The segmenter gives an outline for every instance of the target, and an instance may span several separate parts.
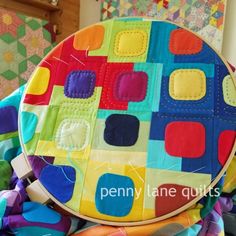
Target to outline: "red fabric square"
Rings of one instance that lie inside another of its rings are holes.
[[[236,133],[235,131],[228,130],[221,132],[221,133],[219,137],[218,144],[218,159],[221,165],[224,166],[229,157],[234,145],[236,137]]]
[[[186,186],[174,184],[164,184],[159,187],[157,192],[159,193],[163,192],[167,190],[167,194],[160,194],[156,197],[155,202],[155,213],[156,217],[158,217],[171,213],[176,210],[185,205],[196,197],[196,190],[193,188]],[[190,194],[186,197],[186,192]],[[173,190],[174,188],[175,192],[173,194]],[[172,194],[171,192],[172,189]]]
[[[107,63],[104,77],[102,94],[100,103],[99,108],[101,109],[122,110],[127,110],[128,108],[128,102],[126,101],[122,101],[118,100],[114,94],[114,90],[116,81],[119,76],[124,73],[132,73],[133,71],[133,63]]]
[[[61,63],[58,67],[55,73],[55,85],[64,86],[66,82],[67,77],[73,72],[78,71],[91,71],[95,74],[96,80],[96,87],[101,86],[102,86],[103,80],[103,71],[104,65],[103,67],[103,62],[99,61],[96,62],[88,58],[80,62],[84,63],[82,64],[79,62],[75,60],[77,59],[72,58],[69,62],[69,64],[67,65],[63,63]],[[81,59],[79,58],[78,58],[79,60]]]
[[[100,56],[88,56],[88,51],[80,51],[75,49],[73,45],[74,40],[74,36],[71,36],[61,45],[57,47],[53,54],[49,54],[48,58],[49,58],[54,61],[54,64],[57,64],[56,69],[54,73],[54,78],[55,76],[54,83],[55,85],[64,86],[67,76],[73,71],[80,70],[89,70],[93,71],[96,75],[96,86],[102,86],[102,81],[97,78],[101,78],[103,77],[98,75],[103,73],[101,71],[103,68],[103,64],[105,64],[107,59],[106,57]]]
[[[148,76],[145,72],[139,71],[141,72],[133,72],[123,73],[117,78],[114,89],[114,94],[116,98],[117,99],[121,101],[132,102],[138,102],[144,100],[146,95],[147,90]]]
[[[187,158],[198,158],[204,155],[205,151],[206,139],[205,128],[201,123],[197,122],[185,122],[179,121],[177,122],[172,122],[167,125],[165,132],[165,148],[168,154],[172,156],[182,157]]]

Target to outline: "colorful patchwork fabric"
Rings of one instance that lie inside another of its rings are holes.
[[[91,235],[104,236],[110,236],[114,235],[121,236],[140,236],[145,235],[150,236],[159,235],[192,236],[197,236],[195,235],[206,236],[217,236],[224,235],[224,229],[222,217],[222,213],[230,209],[231,205],[225,198],[221,198],[217,200],[209,196],[203,199],[202,199],[200,203],[191,208],[185,212],[175,217],[159,222],[152,224],[142,226],[126,227],[115,227],[109,226],[99,225],[86,229],[79,231],[72,236],[87,236]],[[219,184],[216,188],[220,188]],[[203,220],[200,220],[202,216]]]
[[[26,89],[22,103],[20,122],[20,137],[24,150],[33,168],[37,162],[36,176],[55,201],[78,216],[87,217],[93,221],[102,220],[111,223],[149,223],[170,217],[186,209],[198,201],[210,186],[214,186],[223,174],[235,154],[236,100],[235,80],[228,65],[211,47],[195,34],[171,23],[141,19],[130,18],[106,21],[77,32],[61,44],[46,57],[34,73]],[[171,189],[175,190],[174,199],[168,194]],[[191,193],[188,197],[183,192]],[[163,195],[163,191],[169,192]]]
[[[0,175],[1,173],[0,182],[0,191],[3,190],[8,189],[10,181],[9,181],[12,174],[12,171],[10,165],[7,161],[0,160]]]
[[[216,48],[220,51],[222,47],[223,34],[224,26],[224,18],[226,6],[226,0],[213,0],[209,1],[195,0],[135,0],[119,0],[115,1],[111,0],[101,0],[101,20],[106,20],[114,17],[133,16],[146,16],[153,17],[160,20],[168,20],[173,21],[194,31],[201,35],[206,41],[210,43]]]
[[[0,8],[0,55],[1,59],[0,70],[0,99],[1,99],[10,94],[19,87],[27,82],[32,72],[41,60],[52,48],[55,41],[55,34],[52,29],[53,27],[46,21],[26,16],[7,10],[4,8]]]
[[[14,92],[11,95],[0,101],[0,160],[5,160],[9,162],[14,158],[21,153],[21,148],[18,133],[18,112],[21,98],[23,93],[24,87],[25,86],[22,86]]]
[[[199,204],[193,207],[187,211],[187,214],[183,213],[179,216],[183,217],[172,218],[163,222],[160,222],[155,224],[151,224],[147,226],[128,228],[130,227],[120,228],[105,226],[98,226],[94,228],[90,228],[85,230],[75,235],[93,235],[90,233],[95,231],[97,236],[114,234],[115,231],[117,234],[133,236],[142,235],[145,233],[147,235],[154,235],[147,232],[154,232],[158,230],[166,231],[165,229],[168,229],[168,225],[172,225],[167,232],[174,232],[180,236],[194,236],[198,234],[203,228],[203,220],[199,221],[201,218],[205,219],[204,215],[208,214],[212,215],[211,211],[211,207],[215,204],[215,200],[208,201],[213,198],[207,198],[210,199],[203,204],[207,206],[202,208],[206,210],[204,214],[202,215],[199,214]],[[226,230],[230,233],[234,232],[230,223],[236,219],[232,216],[233,210],[232,205],[233,199],[228,197],[226,202],[229,206],[228,209],[225,207],[221,207],[225,212],[231,209],[232,213],[228,214],[224,216],[225,220]],[[224,231],[223,228],[221,215],[219,210],[214,214],[217,220],[213,220],[209,217],[207,217],[207,222],[215,228],[216,228],[218,233]],[[232,161],[227,171],[226,179],[231,179],[231,174],[235,169],[234,161]],[[29,227],[24,230],[24,235],[32,235],[31,228]],[[235,187],[234,178],[231,182],[232,186],[232,190],[227,192],[232,192]],[[225,181],[224,187],[230,185],[230,181]],[[183,228],[187,228],[183,232],[179,233]],[[179,227],[171,223],[175,222]],[[188,224],[186,222],[186,215],[188,216],[187,220]],[[0,232],[4,235],[5,235],[5,232]],[[214,234],[217,235],[224,235],[222,234]],[[219,184],[216,188],[221,186]],[[194,224],[195,221],[198,224]],[[7,229],[7,223],[5,227]],[[218,229],[222,228],[221,231]],[[212,234],[208,235],[212,236]],[[216,216],[219,215],[219,217]],[[207,223],[204,224],[207,225]]]
[[[12,190],[0,191],[0,235],[4,235],[37,236],[47,235],[60,236],[64,236],[72,233],[79,228],[80,220],[69,216],[64,216],[57,212],[51,208],[40,204],[35,202],[28,202],[27,194],[25,188],[27,184],[19,180],[13,176],[11,183]]]
[[[211,196],[212,192],[209,196],[203,199],[196,205],[185,212],[175,217],[153,224],[146,225],[142,226],[128,227],[113,227],[109,226],[99,225],[82,230],[72,236],[87,236],[95,234],[98,236],[109,236],[113,235],[122,236],[140,236],[145,235],[149,236],[160,235],[191,236],[197,236],[195,235],[204,236],[223,236],[225,231],[224,224],[230,226],[231,233],[236,231],[232,231],[233,227],[233,220],[236,220],[229,213],[232,209],[233,204],[231,198],[221,197],[219,199]],[[212,191],[217,191],[222,188],[219,183]],[[228,221],[223,222],[223,212],[224,214],[224,218]]]

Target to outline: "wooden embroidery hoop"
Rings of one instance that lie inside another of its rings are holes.
[[[68,207],[58,201],[54,196],[49,193],[45,187],[41,184],[39,180],[35,180],[27,189],[28,192],[31,197],[31,200],[38,201],[42,203],[47,203],[51,200],[58,205],[63,209],[72,214],[83,219],[97,223],[102,224],[116,226],[138,226],[142,225],[155,223],[172,217],[186,210],[191,207],[195,204],[202,198],[201,194],[188,203],[176,210],[172,212],[162,216],[147,220],[140,221],[134,222],[119,222],[104,220],[99,219],[86,216],[74,211]],[[27,159],[24,154],[22,154],[17,158],[12,161],[12,165],[15,170],[18,174],[20,178],[27,178],[33,175],[33,172]],[[165,20],[157,20],[150,17],[133,17],[138,18],[155,22],[166,22],[175,25],[192,33],[201,39],[214,50],[214,51],[224,63],[227,68],[234,83],[235,88],[236,90],[236,79],[226,59],[217,52],[217,50],[196,33],[190,30],[185,27],[175,23]],[[207,193],[217,184],[228,168],[236,152],[236,140],[235,140],[233,148],[227,161],[217,176],[214,180],[208,187],[206,193]],[[24,145],[22,139],[21,135],[19,135],[22,148],[23,152],[26,153]],[[54,48],[53,51],[60,47],[70,36],[63,41]],[[19,112],[23,111],[22,110],[22,106],[25,95],[25,92],[21,101]],[[21,134],[21,123],[20,118],[18,120],[19,134]],[[21,163],[25,167],[19,170],[20,166],[17,164]],[[93,25],[91,25],[83,29],[84,30],[89,28]],[[124,19],[129,19],[132,17],[125,17]]]

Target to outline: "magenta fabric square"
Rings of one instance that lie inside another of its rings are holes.
[[[115,98],[118,100],[128,102],[139,102],[144,100],[146,95],[148,82],[148,75],[144,72],[126,72],[120,74],[115,83],[114,92]]]

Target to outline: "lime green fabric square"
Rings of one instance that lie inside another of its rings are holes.
[[[103,42],[101,48],[89,52],[89,56],[108,56],[109,48],[109,41],[111,37],[111,33],[113,22],[114,21],[106,21],[105,23],[104,21],[102,25],[105,29],[105,33]]]
[[[111,45],[109,52],[108,59],[109,62],[146,62],[147,54],[148,52],[149,38],[151,26],[151,22],[147,21],[140,21],[136,22],[132,21],[114,21],[112,29],[111,41],[110,45]]]

